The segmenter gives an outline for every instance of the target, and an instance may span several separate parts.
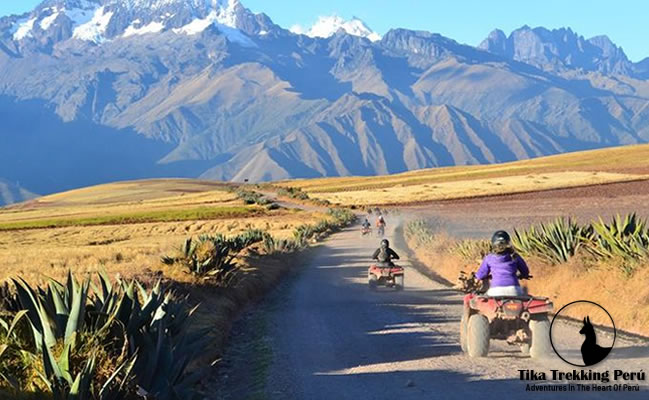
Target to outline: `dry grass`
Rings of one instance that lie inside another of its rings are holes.
[[[262,229],[280,238],[291,238],[293,230],[297,225],[313,223],[325,218],[324,214],[293,209],[269,211],[232,217],[187,219],[174,222],[159,221],[102,225],[88,224],[50,228],[0,231],[0,259],[2,263],[0,282],[10,277],[19,275],[32,283],[41,283],[48,277],[63,278],[68,270],[80,275],[101,270],[127,277],[163,273],[166,277],[181,282],[191,280],[177,269],[161,265],[159,256],[172,252],[186,237],[219,233],[235,235],[247,229]],[[144,214],[161,211],[166,215],[182,212],[192,217],[187,211],[204,209],[213,210],[230,209],[259,210],[258,206],[243,206],[241,201],[222,184],[188,180],[153,180],[102,185],[44,197],[32,202],[17,205],[0,211],[0,225],[10,223],[14,224],[35,223],[52,220],[53,216],[65,221],[100,218],[127,212]]]
[[[163,213],[171,211],[200,209],[209,207],[236,208],[243,206],[236,195],[228,190],[226,184],[182,179],[166,179],[115,183],[96,186],[46,196],[27,202],[0,209],[0,224],[33,222],[47,220],[64,220],[116,216],[141,213]]]
[[[578,300],[590,300],[600,304],[611,313],[618,328],[649,336],[649,266],[639,267],[632,277],[627,276],[618,268],[605,262],[589,263],[577,257],[567,263],[556,266],[545,265],[541,260],[527,259],[534,279],[527,281],[523,281],[522,285],[528,287],[530,293],[549,297],[553,300],[556,310],[569,303]],[[442,233],[436,236],[432,243],[425,247],[415,247],[414,240],[409,240],[409,244],[413,249],[418,259],[443,278],[455,282],[461,270],[468,272],[478,270],[480,259],[468,261],[450,251],[456,241]],[[609,323],[604,314],[600,315],[593,314],[590,319],[595,323]],[[570,307],[567,311],[571,317],[580,319],[583,317],[578,308]]]
[[[629,174],[607,173],[594,173],[583,171],[569,171],[567,172],[546,173],[531,175],[518,175],[494,178],[471,179],[437,183],[432,186],[428,184],[400,185],[385,189],[369,189],[335,192],[321,192],[317,194],[319,198],[325,199],[334,203],[346,205],[405,204],[417,202],[487,196],[493,195],[519,193],[571,187],[637,180],[641,176]]]
[[[170,252],[182,243],[187,236],[197,236],[204,233],[234,235],[251,228],[267,230],[275,236],[282,238],[291,238],[294,227],[304,223],[314,223],[324,218],[324,214],[303,212],[297,210],[263,218],[250,218],[207,221],[191,221],[101,226],[71,227],[51,229],[40,229],[0,232],[0,257],[3,261],[3,267],[0,271],[0,281],[12,276],[20,275],[29,281],[36,282],[43,280],[47,276],[62,278],[68,269],[76,273],[89,273],[102,269],[128,277],[137,275],[146,271],[164,271],[167,276],[173,271],[159,264],[160,256]]]
[[[386,176],[366,177],[329,178],[280,182],[276,185],[298,187],[313,196],[346,205],[355,204],[398,204],[443,199],[460,198],[542,190],[607,183],[649,178],[649,145],[637,145],[560,155],[493,165],[463,166],[428,169]]]

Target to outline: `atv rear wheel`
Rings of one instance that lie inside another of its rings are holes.
[[[470,357],[486,357],[488,353],[490,340],[490,327],[488,319],[484,316],[479,314],[474,314],[468,319],[467,351]]]
[[[376,290],[376,289],[378,285],[378,278],[373,274],[369,274],[368,279],[368,283],[370,291],[371,290]]]
[[[533,358],[547,358],[552,352],[552,348],[550,340],[550,323],[547,317],[535,320],[530,320],[529,325],[532,338],[530,352],[530,356]]]
[[[395,276],[394,281],[395,289],[398,290],[403,290],[404,286],[404,276],[402,275],[398,275],[400,276]]]
[[[462,351],[466,353],[467,351],[467,339],[468,321],[469,315],[467,312],[463,312],[463,313],[460,324],[460,343]]]

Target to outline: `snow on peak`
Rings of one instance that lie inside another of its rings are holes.
[[[195,35],[202,32],[211,26],[215,26],[232,42],[236,42],[244,46],[251,47],[255,47],[256,45],[251,39],[242,32],[236,28],[236,20],[231,20],[228,15],[223,15],[222,10],[213,10],[204,18],[197,18],[181,28],[173,29],[173,32],[177,34]]]
[[[24,19],[17,22],[14,28],[13,35],[14,40],[20,40],[26,37],[33,36],[31,34],[36,18],[32,18],[30,19]]]
[[[143,9],[154,10],[171,6],[180,5],[188,6],[193,9],[202,8],[213,8],[215,9],[227,7],[231,3],[238,4],[240,0],[107,0],[114,4],[118,4],[130,9]]]
[[[324,16],[319,17],[315,24],[310,28],[308,30],[299,25],[295,25],[289,29],[290,31],[297,34],[304,34],[311,37],[327,38],[332,36],[340,29],[351,35],[367,38],[372,41],[377,41],[381,39],[381,36],[377,33],[373,31],[361,20],[355,17],[348,21],[336,15]]]
[[[136,35],[142,35],[150,33],[157,33],[161,31],[165,28],[165,25],[161,22],[154,21],[146,25],[142,26],[140,20],[136,20],[131,23],[131,25],[127,27],[122,36],[125,37]]]
[[[77,39],[95,42],[96,43],[102,43],[105,39],[104,35],[107,27],[113,15],[113,11],[105,11],[105,7],[102,6],[96,9],[91,20],[76,27],[73,32],[73,37]]]

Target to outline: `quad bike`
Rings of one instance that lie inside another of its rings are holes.
[[[377,237],[381,237],[381,238],[385,236],[385,225],[383,224],[378,224],[377,227]]]
[[[522,353],[528,354],[533,358],[542,358],[548,356],[552,351],[549,334],[550,326],[548,315],[553,309],[553,303],[546,297],[520,296],[505,296],[491,297],[486,295],[478,290],[472,290],[464,299],[463,313],[460,324],[460,340],[462,350],[472,357],[486,357],[488,353],[491,339],[506,340],[508,344],[519,346]],[[466,286],[479,287],[474,282]]]
[[[379,286],[384,286],[400,290],[404,289],[404,268],[396,265],[384,265],[380,263],[376,263],[371,265],[368,270],[368,282],[370,290],[375,290]]]
[[[371,228],[367,227],[362,227],[361,230],[361,237],[363,237],[367,236],[371,234]]]

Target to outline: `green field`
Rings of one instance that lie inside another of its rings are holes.
[[[53,219],[39,219],[4,223],[0,223],[0,231],[28,229],[55,228],[77,226],[116,225],[146,223],[220,219],[225,218],[240,218],[260,216],[266,213],[264,209],[257,207],[242,207],[200,207],[186,210],[180,209],[174,209],[158,211],[145,211],[112,215],[87,217],[77,218],[73,217]]]

